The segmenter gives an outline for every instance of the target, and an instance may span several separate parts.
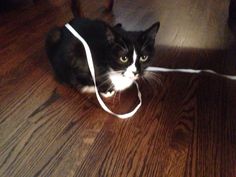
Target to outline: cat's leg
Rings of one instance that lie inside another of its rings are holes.
[[[85,86],[81,88],[80,87],[80,92],[83,93],[95,93],[95,89],[94,86]]]
[[[112,88],[114,87],[110,81],[103,83],[102,81],[102,84],[98,82],[98,86],[99,84],[98,88],[99,92],[104,98],[108,98],[113,96],[115,93],[114,89]]]
[[[114,96],[115,92],[114,90],[110,91],[109,91],[105,93],[101,93],[101,95],[105,98],[109,98],[113,96]]]
[[[81,93],[89,93],[87,94],[95,93],[95,89],[94,86],[85,86],[79,89]],[[107,93],[100,93],[104,98],[108,98],[113,96],[115,93],[115,91],[113,90],[109,91],[105,92]]]
[[[81,93],[87,93],[92,94],[90,93],[95,93],[95,89],[94,86],[85,86],[81,88],[79,88],[79,89]],[[103,92],[99,93],[105,98],[107,98],[112,97],[115,93],[115,91],[113,90],[109,90],[111,91]]]

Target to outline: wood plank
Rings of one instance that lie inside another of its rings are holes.
[[[96,177],[211,177],[236,177],[236,108],[236,82],[228,80],[204,73],[196,75],[175,73],[165,73],[154,75],[150,83],[140,81],[141,90],[143,94],[143,104],[140,110],[132,119],[126,120],[117,119],[103,111],[98,104],[94,95],[83,95],[74,89],[59,83],[55,80],[44,50],[44,42],[47,31],[55,25],[62,25],[72,18],[69,1],[38,1],[33,5],[2,13],[0,17],[0,145],[0,176],[7,177],[35,176]],[[153,65],[175,68],[181,68],[212,69],[220,73],[236,74],[236,43],[234,31],[228,27],[227,23],[229,10],[229,1],[213,0],[180,0],[174,1],[170,0],[130,1],[122,0],[114,1],[113,14],[105,13],[101,11],[107,1],[86,0],[81,2],[81,7],[85,16],[91,18],[100,18],[112,24],[121,23],[127,30],[140,30],[146,28],[156,21],[161,21],[161,27],[157,37],[156,53]],[[131,88],[115,98],[106,101],[115,112],[123,112],[131,108],[137,101],[136,92]]]

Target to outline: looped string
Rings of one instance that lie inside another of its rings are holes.
[[[66,24],[65,26],[78,40],[82,43],[85,50],[87,61],[91,75],[93,80],[96,96],[99,103],[104,110],[112,115],[113,115],[119,118],[124,119],[132,117],[139,109],[141,107],[142,103],[142,96],[137,82],[136,81],[134,82],[137,88],[138,93],[139,103],[131,112],[123,114],[117,114],[111,111],[106,105],[100,96],[100,94],[99,94],[96,82],[96,78],[94,66],[92,56],[91,51],[87,43],[82,36],[78,34],[78,33],[70,24]]]

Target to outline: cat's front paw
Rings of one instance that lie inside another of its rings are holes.
[[[95,89],[94,86],[83,86],[85,87],[80,88],[82,87],[79,87],[80,92],[83,93],[95,93]]]
[[[113,91],[109,91],[105,93],[101,93],[101,94],[104,98],[108,98],[112,97],[115,93],[114,89]]]

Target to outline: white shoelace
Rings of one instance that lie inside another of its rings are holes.
[[[137,88],[139,101],[138,105],[131,111],[127,113],[123,114],[119,114],[115,113],[108,108],[100,96],[100,94],[99,94],[96,82],[96,78],[94,66],[92,56],[91,51],[87,43],[83,37],[79,35],[79,34],[70,24],[66,24],[65,27],[82,43],[84,47],[90,72],[93,80],[96,96],[98,101],[100,105],[103,109],[104,110],[112,115],[122,119],[126,119],[131,117],[138,111],[142,104],[142,96],[140,91],[139,86],[137,82],[134,82]],[[226,75],[220,74],[212,70],[203,70],[183,69],[173,69],[158,67],[149,67],[145,70],[153,72],[175,72],[192,73],[196,73],[205,72],[209,73],[222,77],[229,79],[236,80],[236,76]]]
[[[186,69],[172,69],[160,67],[149,67],[145,70],[155,72],[174,72],[189,73],[195,74],[203,72],[209,73],[217,76],[233,80],[236,80],[236,76],[232,75],[227,75],[218,73],[212,70],[207,69],[205,70]]]

